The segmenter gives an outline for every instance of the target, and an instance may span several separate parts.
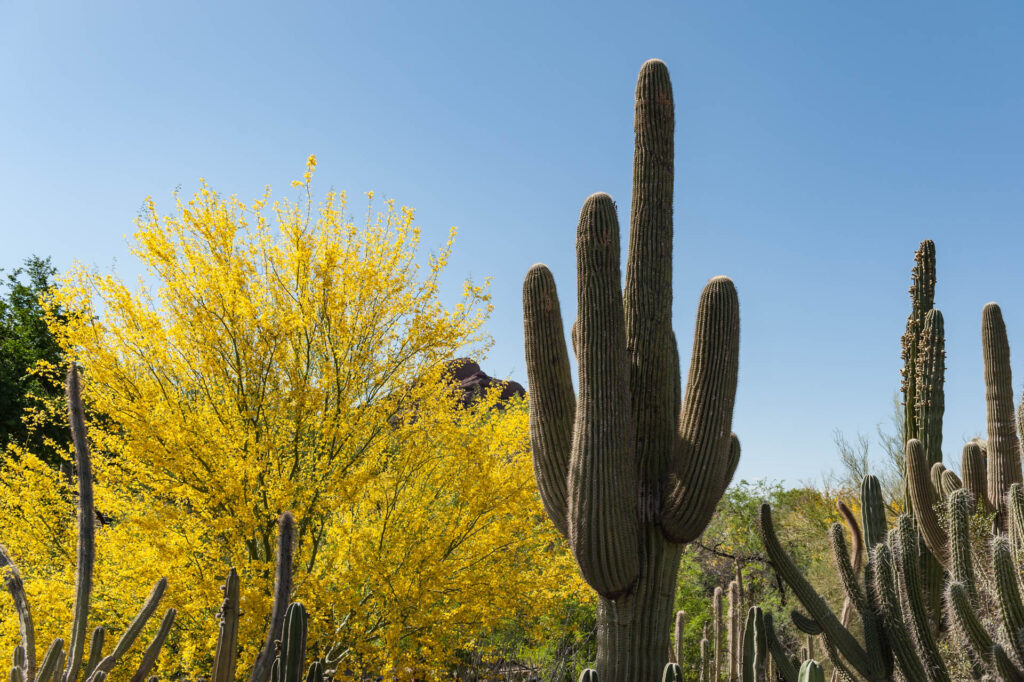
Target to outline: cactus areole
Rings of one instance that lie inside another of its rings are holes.
[[[531,268],[524,281],[524,328],[530,395],[530,429],[536,479],[546,513],[567,539],[585,580],[599,595],[597,674],[602,681],[658,681],[665,667],[674,612],[675,586],[682,546],[701,535],[738,464],[739,443],[731,429],[738,365],[739,315],[736,291],[728,277],[710,279],[699,300],[692,358],[685,393],[681,390],[679,357],[672,325],[672,208],[674,145],[674,104],[666,64],[653,59],[642,66],[636,89],[633,194],[624,293],[621,288],[619,230],[615,204],[607,194],[592,194],[581,209],[577,235],[577,283],[578,315],[573,335],[579,370],[578,397],[574,393],[558,298],[552,273],[540,263]]]

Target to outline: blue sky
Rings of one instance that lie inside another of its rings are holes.
[[[319,156],[318,187],[377,192],[415,208],[428,245],[440,245],[450,224],[460,227],[445,291],[452,301],[464,277],[493,277],[495,312],[489,326],[496,342],[484,369],[525,382],[520,303],[522,275],[540,260],[555,271],[567,317],[574,315],[574,232],[579,207],[590,192],[608,191],[628,213],[631,174],[633,89],[638,68],[650,56],[668,62],[676,98],[675,328],[687,345],[699,290],[712,275],[728,274],[737,282],[742,308],[740,387],[734,426],[744,444],[741,477],[810,481],[836,464],[831,431],[870,432],[887,418],[899,379],[899,340],[910,303],[906,293],[913,252],[924,237],[937,241],[938,301],[947,325],[946,458],[958,467],[960,443],[985,429],[979,314],[986,301],[1000,301],[1009,329],[1018,397],[1024,382],[1024,79],[1024,5],[1018,2],[676,2],[661,3],[208,3],[0,3],[0,267],[10,268],[30,254],[50,255],[60,269],[77,260],[136,276],[125,235],[147,194],[165,207],[175,186],[190,194],[204,176],[216,190],[252,199],[269,183],[283,195],[311,152]]]

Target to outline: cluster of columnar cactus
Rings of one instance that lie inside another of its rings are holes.
[[[105,627],[95,627],[89,637],[89,654],[85,656],[93,568],[95,560],[94,522],[91,464],[77,367],[72,366],[67,375],[68,414],[74,447],[78,487],[78,559],[76,569],[76,594],[70,642],[65,650],[65,639],[55,638],[36,667],[36,637],[30,607],[19,571],[6,549],[0,544],[0,569],[12,598],[19,621],[21,641],[14,651],[9,679],[13,682],[102,682],[131,648],[156,610],[167,587],[167,579],[158,581],[133,621],[127,626],[110,652],[104,656]],[[287,512],[280,517],[273,607],[265,642],[249,677],[250,682],[318,682],[332,678],[338,659],[330,653],[305,667],[306,613],[301,603],[290,603],[294,518]],[[220,613],[220,630],[210,681],[227,682],[235,680],[239,610],[239,581],[236,569],[230,568],[224,586],[224,598]],[[172,608],[166,611],[156,634],[144,651],[130,682],[156,679],[150,675],[174,622],[176,611]]]
[[[653,59],[642,67],[636,87],[634,181],[624,293],[621,287],[619,233],[616,208],[610,196],[597,193],[586,200],[580,215],[577,236],[577,320],[571,331],[579,369],[579,397],[574,393],[558,298],[552,274],[543,264],[531,268],[524,281],[524,328],[530,395],[530,430],[536,477],[545,510],[559,531],[566,537],[585,580],[599,594],[597,670],[604,680],[656,681],[666,665],[677,573],[683,545],[701,535],[736,468],[740,450],[731,426],[738,365],[739,315],[736,291],[730,279],[718,276],[709,282],[700,297],[692,357],[685,394],[681,390],[679,357],[672,325],[672,206],[674,150],[674,107],[668,71],[664,63]]]

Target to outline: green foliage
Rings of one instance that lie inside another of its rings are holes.
[[[49,403],[61,400],[59,385],[42,375],[48,371],[58,371],[63,363],[63,355],[54,336],[47,327],[40,301],[52,288],[56,270],[48,259],[32,256],[24,260],[24,265],[9,273],[3,285],[5,292],[0,298],[0,449],[13,442],[27,447],[51,464],[59,462],[54,447],[65,448],[69,441],[66,425],[58,423],[28,424],[25,420],[27,411],[42,402]]]

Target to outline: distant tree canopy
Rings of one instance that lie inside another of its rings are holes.
[[[33,255],[25,260],[23,265],[10,272],[3,283],[3,294],[0,298],[0,449],[11,443],[24,445],[54,465],[58,459],[53,445],[64,446],[70,441],[68,431],[59,421],[30,419],[30,413],[61,396],[60,383],[45,379],[47,373],[60,370],[64,355],[45,321],[40,298],[51,290],[56,270],[49,259]]]

